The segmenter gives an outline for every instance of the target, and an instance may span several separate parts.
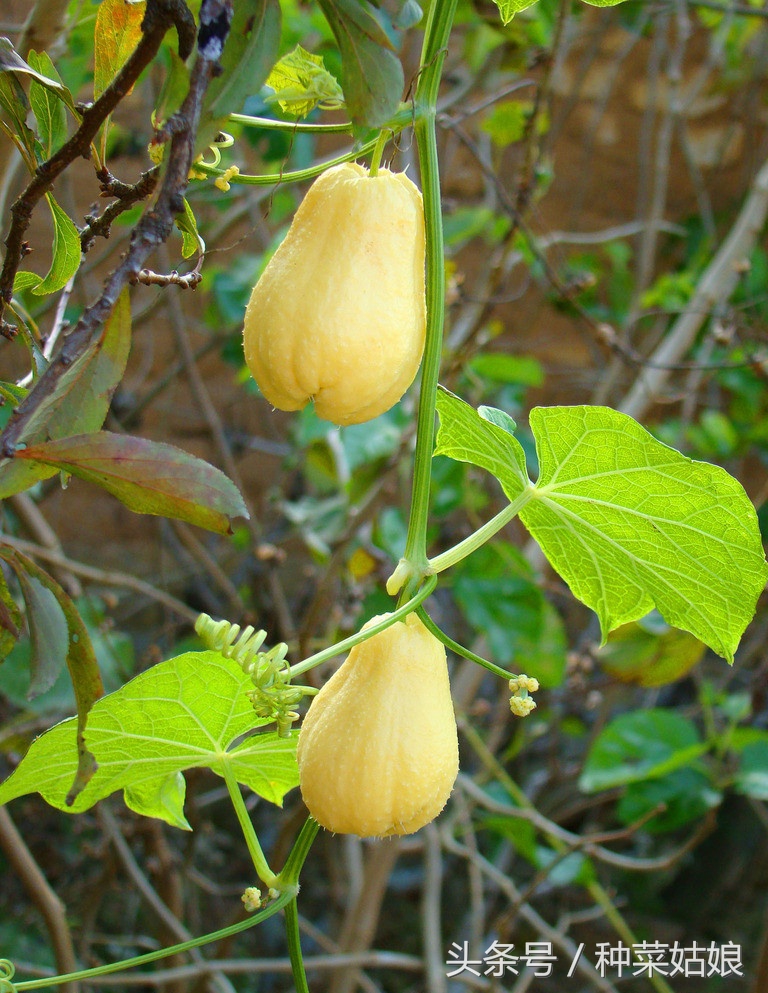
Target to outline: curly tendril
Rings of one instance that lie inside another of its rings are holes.
[[[237,662],[253,682],[255,688],[247,693],[257,717],[276,721],[278,735],[285,738],[300,714],[294,709],[304,695],[312,695],[317,691],[311,687],[290,685],[291,671],[286,658],[288,647],[282,642],[265,652],[259,651],[266,637],[266,632],[262,630],[257,631],[250,625],[241,631],[240,626],[224,620],[216,622],[208,614],[200,614],[195,624],[195,630],[207,647]]]
[[[16,987],[11,981],[15,973],[15,966],[9,959],[0,959],[0,993],[16,993]]]

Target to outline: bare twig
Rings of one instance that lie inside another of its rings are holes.
[[[43,916],[51,938],[58,970],[61,974],[74,972],[77,967],[71,933],[66,917],[65,907],[51,887],[15,825],[7,809],[4,805],[0,810],[0,845],[8,861],[17,873],[35,905]],[[77,993],[78,985],[72,983],[59,986],[62,993]]]

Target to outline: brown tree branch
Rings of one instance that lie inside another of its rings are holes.
[[[0,330],[9,331],[2,318],[2,307],[12,299],[14,279],[24,252],[24,237],[35,206],[65,169],[77,158],[88,157],[91,144],[105,120],[130,91],[141,73],[153,60],[168,29],[175,24],[179,38],[179,54],[185,59],[192,50],[194,38],[194,19],[183,0],[148,0],[146,12],[142,24],[142,36],[136,48],[112,83],[91,106],[85,109],[78,130],[51,158],[40,164],[27,187],[11,208],[11,226],[5,242],[6,252],[0,277]]]
[[[67,920],[64,906],[49,884],[38,864],[29,850],[6,808],[0,806],[0,845],[8,861],[15,871],[44,919],[52,942],[58,970],[63,974],[74,972],[77,967],[71,933]],[[59,986],[62,993],[77,993],[78,984],[68,983]]]
[[[105,169],[98,174],[103,196],[113,196],[118,198],[108,205],[100,215],[89,215],[85,217],[87,224],[80,232],[81,252],[87,253],[98,236],[109,238],[111,226],[115,219],[134,204],[150,196],[154,191],[160,175],[160,166],[154,166],[143,173],[135,184],[126,184],[119,181]]]
[[[217,64],[200,48],[191,73],[188,91],[180,110],[168,123],[168,131],[171,135],[164,178],[155,204],[146,210],[133,232],[129,249],[121,264],[108,278],[101,295],[83,314],[56,357],[42,375],[26,399],[15,411],[0,439],[0,452],[7,457],[12,457],[28,423],[40,405],[52,397],[64,372],[81,356],[86,353],[106,321],[123,289],[130,284],[135,284],[147,258],[151,252],[166,241],[171,232],[175,216],[183,210],[183,201],[193,157],[203,98]],[[158,44],[168,25],[159,18],[158,7],[169,18],[178,6],[178,0],[157,0],[153,6],[156,16],[150,22],[147,33],[126,65],[132,64],[158,18],[163,25]],[[217,0],[205,0],[201,13],[201,24],[208,6],[217,6]]]

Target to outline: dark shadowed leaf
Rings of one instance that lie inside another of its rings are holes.
[[[24,89],[12,73],[3,71],[0,65],[0,109],[5,112],[0,117],[0,127],[9,137],[13,136],[24,156],[30,170],[34,169],[37,161],[41,156],[39,144],[34,134],[25,122],[29,104]]]
[[[0,573],[0,662],[4,660],[15,644],[20,632],[21,616],[19,609],[12,597],[1,570]]]
[[[353,122],[359,127],[381,127],[396,112],[403,94],[404,80],[402,65],[392,47],[388,37],[369,5],[358,0],[318,0],[323,12],[334,34],[342,56],[342,86],[348,111]]]
[[[231,533],[230,518],[236,516],[249,517],[242,497],[233,483],[219,470],[171,445],[102,431],[31,446],[18,452],[16,458],[41,462],[96,484],[109,492],[135,512],[160,515],[186,521],[219,533]]]
[[[240,112],[247,97],[259,91],[278,56],[281,28],[281,12],[278,0],[241,0],[236,4],[232,22],[221,59],[223,72],[212,81],[206,94],[203,112],[203,123],[198,138],[198,146],[210,144],[228,114]]]
[[[77,710],[75,745],[77,758],[71,771],[72,775],[66,801],[69,805],[88,782],[96,767],[95,760],[86,746],[85,733],[88,714],[95,701],[103,694],[103,686],[93,647],[86,627],[69,595],[53,578],[30,559],[19,552],[6,546],[0,546],[0,556],[11,565],[20,581],[24,595],[32,638],[31,680],[30,693],[39,692],[51,685],[65,661],[68,667],[75,695]],[[53,659],[37,654],[49,651],[55,653]],[[46,611],[50,611],[53,619],[45,617]]]
[[[128,295],[126,290],[118,300],[98,339],[89,351],[72,364],[60,380],[56,389],[50,398],[40,404],[21,439],[22,443],[27,444],[98,430],[105,420],[113,394],[123,376],[130,348],[131,332],[131,315]],[[15,459],[4,461],[0,466],[0,498],[22,491],[38,480],[55,475],[56,469]]]

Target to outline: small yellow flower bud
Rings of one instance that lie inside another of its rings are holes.
[[[262,905],[261,891],[256,887],[248,887],[242,895],[241,899],[246,911],[250,913],[259,909]]]

